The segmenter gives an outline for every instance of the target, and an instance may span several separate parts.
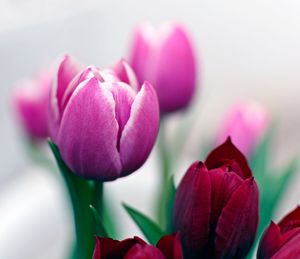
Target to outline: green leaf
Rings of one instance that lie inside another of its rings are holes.
[[[108,232],[106,230],[105,226],[104,226],[101,218],[98,212],[93,205],[89,205],[89,206],[93,213],[96,223],[96,233],[98,236],[105,237],[109,237]]]
[[[274,186],[276,190],[274,193],[273,200],[273,204],[274,204],[278,203],[278,199],[279,200],[286,189],[291,179],[295,174],[297,170],[297,161],[295,158],[294,160],[290,162],[286,168],[281,172],[279,177],[277,178],[276,185]]]
[[[260,183],[263,179],[265,174],[267,173],[269,164],[269,155],[271,147],[271,144],[273,140],[275,131],[274,127],[271,127],[269,131],[267,132],[254,153],[250,159],[250,165],[251,167],[256,180]]]
[[[123,206],[129,215],[140,229],[150,244],[155,245],[161,237],[165,234],[156,223],[140,212],[136,210],[125,204],[123,204]]]
[[[173,212],[174,202],[176,191],[175,185],[174,182],[174,176],[171,176],[168,181],[167,186],[167,192],[166,217],[166,233],[172,233],[173,231]]]

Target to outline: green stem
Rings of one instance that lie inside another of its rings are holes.
[[[74,258],[82,259],[87,258],[91,258],[92,256],[94,245],[94,238],[96,227],[94,218],[92,213],[89,207],[90,204],[94,204],[94,192],[93,183],[86,181],[71,173],[72,174],[65,174],[65,182],[71,201],[73,211],[75,228],[76,236],[76,250],[77,256]]]
[[[100,211],[102,211],[103,183],[99,182],[89,181],[82,178],[73,173],[67,166],[61,158],[59,151],[55,144],[49,141],[49,144],[55,157],[61,173],[64,179],[65,185],[69,195],[73,211],[76,237],[76,246],[75,251],[73,254],[72,259],[83,259],[92,258],[93,251],[94,247],[96,230],[97,230],[97,225],[92,211],[90,205],[94,206]]]
[[[159,225],[160,225],[162,229],[166,229],[167,225],[167,214],[168,190],[168,186],[169,180],[171,176],[171,158],[167,149],[166,137],[166,133],[165,122],[164,118],[161,118],[161,122],[159,134],[158,139],[159,157],[161,161],[161,172],[160,189],[159,193],[158,210],[158,217]]]

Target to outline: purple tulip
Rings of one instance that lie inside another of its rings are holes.
[[[156,89],[159,99],[160,109],[163,113],[175,111],[186,107],[190,102],[195,92],[196,80],[196,57],[192,45],[192,41],[187,32],[181,25],[175,24],[166,24],[156,31],[150,26],[141,26],[136,29],[130,53],[129,62],[136,73],[140,83],[147,79]]]
[[[225,143],[218,147],[210,153],[204,163],[197,161],[191,165],[182,180],[177,190],[175,199],[174,210],[174,227],[180,234],[186,258],[245,258],[254,240],[258,223],[258,188],[245,158],[241,152],[228,139]]]
[[[265,109],[257,104],[252,103],[252,104],[241,103],[235,105],[231,108],[226,116],[225,116],[217,137],[217,143],[219,144],[223,142],[230,136],[234,144],[247,156],[251,155],[254,151],[257,145],[264,135],[269,125],[269,118],[267,113]]]
[[[52,91],[49,124],[51,131],[51,137],[59,149],[63,159],[73,172],[85,178],[107,181],[128,175],[139,168],[146,160],[154,144],[158,132],[159,122],[159,109],[157,97],[154,89],[149,83],[145,82],[138,92],[135,76],[129,65],[122,61],[118,63],[115,69],[100,70],[92,66],[87,67],[82,70],[70,57],[66,56],[61,63],[58,70],[57,81]]]
[[[47,119],[49,96],[50,98],[50,91],[52,80],[52,74],[48,71],[46,72],[40,73],[37,77],[31,80],[27,80],[20,82],[18,87],[13,94],[13,104],[15,112],[22,126],[25,130],[28,136],[29,136],[34,140],[41,139],[45,139],[48,135]]]

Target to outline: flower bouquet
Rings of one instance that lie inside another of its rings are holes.
[[[50,70],[21,86],[13,95],[14,108],[33,148],[43,156],[39,143],[47,141],[56,161],[57,167],[63,178],[72,208],[76,240],[69,257],[76,259],[161,258],[171,259],[194,258],[250,258],[256,255],[258,259],[277,258],[300,258],[300,211],[298,207],[287,215],[277,224],[271,221],[279,200],[296,168],[294,160],[279,174],[275,176],[270,173],[270,152],[274,131],[267,113],[259,104],[238,103],[226,114],[217,136],[208,138],[207,145],[201,146],[201,152],[190,162],[190,166],[176,184],[175,166],[180,160],[181,148],[192,126],[191,122],[182,127],[170,143],[167,127],[169,117],[176,112],[182,117],[187,115],[199,81],[199,63],[191,37],[181,24],[167,24],[156,30],[149,26],[140,26],[136,28],[127,60],[123,59],[107,69],[84,65],[67,55],[62,58],[54,73]],[[158,195],[155,217],[150,217],[128,204],[121,205],[144,235],[117,241],[118,231],[115,223],[122,220],[110,210],[105,194],[105,186],[135,172],[144,164],[152,150],[156,141],[161,167],[160,182],[156,191]],[[191,121],[199,119],[197,111]]]

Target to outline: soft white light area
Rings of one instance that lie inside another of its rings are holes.
[[[0,258],[15,259],[22,259],[26,258],[37,259],[41,258],[48,259],[62,258],[63,255],[67,256],[72,240],[72,217],[67,206],[67,200],[59,179],[57,175],[44,169],[37,167],[32,167],[19,172],[21,175],[13,181],[8,182],[6,185],[2,185],[0,194],[0,206],[1,210],[0,219]]]

